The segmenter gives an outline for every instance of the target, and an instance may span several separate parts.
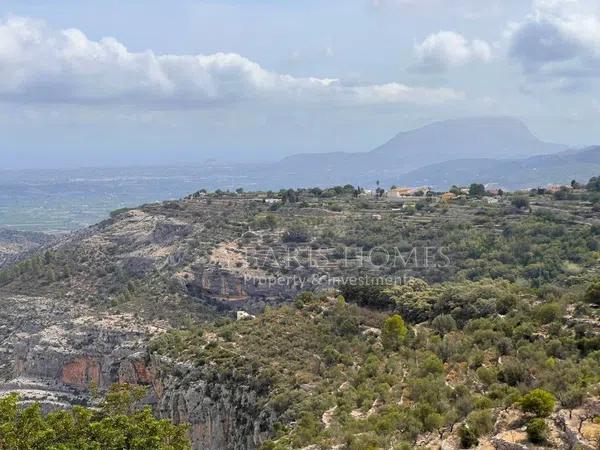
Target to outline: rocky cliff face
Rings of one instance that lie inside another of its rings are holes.
[[[371,230],[372,236],[366,240],[356,231],[372,225],[372,212],[366,210],[350,215],[323,209],[317,202],[310,208],[271,211],[266,203],[254,198],[203,199],[199,198],[146,206],[122,212],[99,224],[60,239],[46,246],[30,264],[18,268],[0,278],[0,288],[6,292],[60,298],[69,295],[89,303],[104,304],[117,303],[133,312],[150,317],[170,312],[176,308],[149,308],[151,298],[163,301],[170,296],[189,300],[196,305],[204,303],[217,310],[243,309],[258,313],[265,306],[292,299],[300,292],[325,287],[323,281],[343,276],[357,276],[365,272],[398,276],[411,275],[422,269],[422,276],[438,279],[446,267],[423,268],[423,262],[413,261],[407,265],[393,257],[387,259],[395,264],[383,267],[368,265],[369,252],[363,253],[361,248],[344,248],[364,244],[371,249],[379,240],[380,230]],[[390,251],[401,242],[406,259],[413,249],[402,236],[391,236],[389,242]],[[377,215],[393,226],[392,234],[400,229],[395,224],[400,218],[392,209]],[[420,235],[410,244],[420,251],[433,244],[429,235]],[[290,227],[303,231],[293,239],[285,239]],[[141,297],[143,305],[126,305],[132,297]],[[420,218],[406,230],[417,233],[416,225],[429,220]],[[190,312],[177,303],[176,311]]]
[[[261,393],[249,380],[229,378],[208,367],[199,368],[179,363],[175,364],[163,358],[154,356],[149,359],[149,371],[153,376],[151,382],[153,389],[153,399],[156,403],[156,409],[160,416],[170,419],[177,423],[189,423],[194,449],[217,450],[225,449],[238,450],[254,449],[270,436],[276,417],[273,411],[261,406]]]
[[[144,322],[126,314],[108,314],[99,315],[88,307],[71,301],[43,297],[9,296],[1,295],[0,303],[0,391],[16,391],[21,393],[25,400],[38,400],[50,407],[55,404],[71,404],[75,402],[86,402],[91,385],[102,389],[119,380],[122,368],[131,356],[142,349],[146,341],[166,329],[165,324],[158,321],[154,323]]]
[[[275,418],[272,411],[260,409],[260,391],[248,380],[227,377],[210,368],[201,368],[174,362],[148,353],[146,346],[148,340],[167,330],[168,324],[159,321],[149,322],[127,314],[98,314],[86,306],[73,302],[41,297],[1,296],[0,304],[0,395],[4,392],[18,392],[24,401],[39,401],[46,411],[76,404],[91,403],[90,392],[92,387],[102,390],[114,383],[133,383],[148,386],[148,402],[152,404],[158,414],[177,423],[190,423],[190,432],[195,449],[219,450],[224,449],[246,450],[256,448],[271,432]]]

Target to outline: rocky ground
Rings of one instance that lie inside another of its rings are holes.
[[[5,266],[15,261],[20,257],[33,251],[44,245],[49,244],[55,237],[41,233],[25,232],[14,230],[0,228],[0,270]]]

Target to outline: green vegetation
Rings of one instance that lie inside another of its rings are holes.
[[[397,351],[406,338],[408,331],[403,320],[399,315],[395,314],[384,321],[382,332],[382,342],[384,349],[392,351]]]
[[[460,442],[462,448],[471,448],[476,446],[479,442],[478,436],[475,430],[471,429],[468,424],[463,424],[459,431]]]
[[[191,448],[185,426],[177,426],[168,421],[155,419],[149,407],[139,408],[134,405],[143,397],[143,390],[127,385],[114,385],[108,393],[98,409],[90,409],[74,405],[72,410],[59,410],[44,416],[38,403],[20,408],[18,396],[14,394],[0,398],[0,448],[14,450],[34,450],[38,449],[61,450],[183,450]]]
[[[547,283],[562,285],[587,284],[600,256],[600,226],[595,222],[594,208],[600,208],[600,195],[593,191],[569,192],[569,199],[559,200],[544,191],[504,195],[493,205],[479,198],[480,186],[473,185],[474,196],[447,203],[434,193],[412,199],[403,205],[364,194],[362,189],[348,185],[324,189],[314,188],[262,193],[199,191],[183,201],[145,205],[134,210],[124,209],[115,212],[112,218],[99,225],[96,233],[107,239],[69,242],[47,258],[38,255],[0,272],[0,289],[32,295],[48,294],[59,295],[72,291],[87,302],[107,303],[124,310],[139,311],[139,299],[169,298],[169,302],[187,310],[198,302],[188,302],[190,293],[172,281],[176,271],[194,272],[194,265],[210,266],[214,247],[226,242],[236,242],[241,252],[263,254],[273,247],[279,264],[268,267],[269,275],[282,275],[282,259],[296,248],[317,252],[328,258],[327,274],[331,276],[367,275],[416,276],[429,282],[504,279],[538,288]],[[150,243],[161,246],[168,252],[173,239],[180,244],[175,257],[177,265],[130,257],[144,252]],[[125,217],[131,213],[156,218],[159,222],[154,230],[122,230]],[[145,241],[123,239],[121,232],[149,234]],[[156,307],[151,312],[160,316],[170,309]],[[437,249],[425,263],[427,247]],[[172,222],[190,225],[172,229]],[[266,199],[277,199],[279,203],[266,203]],[[132,283],[137,289],[126,291]],[[167,222],[162,229],[159,221]]]
[[[530,204],[529,198],[521,195],[522,196],[516,196],[512,199],[511,204],[516,208],[521,209],[525,209],[529,208]]]
[[[486,191],[485,186],[482,184],[474,183],[470,185],[469,190],[469,194],[470,196],[479,197],[485,195]]]
[[[529,441],[536,444],[541,444],[545,442],[547,437],[548,431],[548,426],[544,419],[539,418],[535,418],[528,422],[526,430]]]
[[[353,298],[344,299],[304,293],[293,305],[270,309],[254,320],[224,323],[167,334],[154,342],[152,350],[210,371],[215,378],[251,386],[263,395],[260,410],[273,410],[278,418],[274,437],[263,444],[263,449],[290,449],[315,444],[325,447],[340,444],[349,449],[382,448],[414,448],[417,437],[429,434],[442,437],[456,432],[465,448],[475,446],[484,436],[489,436],[500,413],[508,408],[538,417],[547,417],[556,406],[573,409],[586,397],[595,395],[600,381],[600,339],[592,329],[583,330],[580,324],[597,317],[594,310],[587,309],[581,292],[575,288],[563,290],[536,290],[505,281],[482,280],[478,282],[448,283],[433,287],[415,280],[406,285],[382,288],[393,302],[384,307],[377,301],[370,303],[365,289],[357,290],[358,306]],[[530,421],[530,440],[541,439],[545,432],[539,421]],[[577,315],[567,317],[564,309],[551,306],[575,302]],[[560,395],[570,389],[578,389],[567,396]],[[548,304],[553,314],[544,313]]]
[[[589,181],[586,186],[586,190],[587,189],[591,191],[600,191],[600,177],[592,177]]]
[[[523,397],[520,402],[520,405],[524,412],[532,413],[537,417],[546,417],[550,415],[554,409],[556,401],[555,395],[542,389],[535,389]]]
[[[600,306],[600,280],[593,282],[586,290],[585,298],[586,302],[591,303],[589,304]]]
[[[346,450],[415,448],[437,443],[450,436],[466,448],[488,442],[497,425],[520,427],[534,444],[552,439],[558,410],[581,424],[595,420],[588,402],[600,395],[600,280],[598,276],[600,252],[600,196],[591,181],[588,189],[536,190],[495,196],[479,184],[453,189],[457,195],[447,202],[435,193],[393,200],[380,188],[373,196],[351,185],[264,193],[199,191],[187,199],[120,211],[88,233],[18,262],[0,273],[0,289],[9,292],[74,298],[92,308],[168,320],[173,329],[151,342],[150,349],[176,378],[179,366],[193,368],[181,383],[210,385],[209,397],[240,390],[249,401],[241,407],[264,439],[263,450],[342,446]],[[81,409],[41,417],[38,406],[12,411],[15,397],[5,401],[7,423],[18,426],[30,414],[45,438],[60,439],[60,432],[52,428],[58,419],[81,425],[86,441],[102,438],[92,433],[107,426],[115,449],[124,442],[141,442],[149,448],[183,448],[182,429],[162,422],[157,426],[148,410]],[[362,277],[363,283],[349,282],[296,296],[290,289],[241,285],[245,273],[277,276]],[[249,305],[270,305],[257,317],[232,322],[222,311],[252,295]],[[316,255],[326,256],[323,266],[302,264]],[[6,436],[24,440],[22,428],[8,429]],[[76,443],[57,441],[56,450],[75,447]],[[515,421],[504,420],[509,413]]]

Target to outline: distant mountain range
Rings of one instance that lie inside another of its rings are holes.
[[[398,179],[399,183],[409,185],[428,185],[440,190],[452,185],[462,185],[473,182],[478,182],[513,189],[544,186],[550,183],[568,183],[574,179],[584,183],[593,176],[600,175],[600,146],[594,146],[582,150],[561,152],[557,154],[535,156],[523,159],[512,160],[478,159],[460,159],[426,166],[406,174],[400,175]]]
[[[495,184],[510,189],[543,185],[550,183],[569,182],[572,178],[584,181],[594,175],[600,174],[600,147],[592,147],[581,150],[572,150],[566,145],[543,142],[533,135],[524,123],[517,119],[504,117],[458,119],[439,122],[417,129],[400,133],[385,144],[369,152],[361,153],[346,153],[300,154],[288,157],[275,164],[259,168],[263,182],[271,186],[289,185],[298,186],[343,184],[348,183],[371,186],[379,179],[384,187],[391,184],[414,185],[428,185],[440,190],[445,189],[454,184],[464,184],[476,181],[488,184]]]

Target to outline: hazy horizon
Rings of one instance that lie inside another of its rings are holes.
[[[414,129],[439,120],[479,116],[509,116],[523,120],[540,140],[578,146],[599,143],[600,93],[598,70],[600,58],[600,5],[590,0],[477,1],[473,0],[345,0],[296,2],[259,0],[156,2],[88,2],[84,5],[65,0],[53,2],[7,0],[0,7],[0,130],[4,139],[0,151],[0,168],[129,166],[200,163],[208,159],[230,162],[274,161],[296,153],[366,152],[386,142],[400,131]]]
[[[99,170],[106,169],[114,169],[171,167],[175,168],[198,167],[208,164],[213,164],[217,166],[224,166],[228,165],[239,166],[265,165],[279,162],[290,156],[331,153],[337,152],[354,154],[368,153],[389,142],[400,134],[424,130],[433,125],[466,121],[475,121],[494,119],[513,119],[521,123],[530,131],[526,123],[509,116],[501,116],[489,115],[489,116],[454,118],[426,123],[422,126],[399,131],[383,142],[375,143],[369,148],[350,151],[343,150],[313,151],[306,151],[297,153],[264,155],[265,154],[249,155],[245,154],[239,155],[222,155],[208,156],[203,159],[199,159],[199,155],[190,155],[186,158],[175,158],[166,152],[158,152],[165,155],[164,160],[149,160],[142,158],[136,161],[109,161],[105,160],[93,162],[75,162],[71,163],[59,160],[56,165],[49,162],[36,166],[34,162],[27,166],[8,166],[0,167],[0,170],[20,172],[20,171],[56,170],[73,171],[91,169]],[[566,143],[552,142],[551,144],[563,145],[565,149],[578,149],[587,147],[589,145],[573,145]],[[23,161],[18,155],[14,155],[16,162]],[[550,143],[540,138],[532,133],[534,137],[543,142]],[[513,159],[508,155],[505,159]]]

